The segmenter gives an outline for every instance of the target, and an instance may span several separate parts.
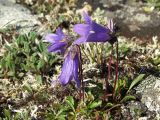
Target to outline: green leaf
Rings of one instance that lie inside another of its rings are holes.
[[[64,110],[60,110],[56,115],[55,119],[58,120],[66,120],[66,112],[65,114]]]
[[[59,115],[61,116],[57,117],[57,120],[66,120],[65,116],[66,118],[66,115]]]
[[[44,52],[46,49],[44,43],[40,42],[38,46],[40,52]]]
[[[96,108],[97,107],[101,106],[102,102],[101,100],[97,101],[98,102],[95,101],[93,102],[88,105],[89,108],[92,109]]]
[[[26,72],[28,69],[28,68],[26,64],[22,63],[20,63],[20,67],[24,69]]]
[[[35,40],[37,36],[36,33],[36,32],[31,31],[29,34],[28,39],[31,40]]]
[[[135,97],[131,95],[128,95],[124,97],[121,101],[121,102],[125,102],[131,100],[135,100],[136,98]]]
[[[153,59],[153,64],[158,66],[160,63],[160,56],[155,59]]]
[[[23,89],[29,91],[27,92],[32,93],[32,89],[30,85],[28,84],[27,84],[23,86]]]
[[[109,102],[106,104],[106,107],[112,107],[113,105],[113,103]]]
[[[133,80],[127,92],[127,93],[138,83],[142,80],[145,75],[146,74],[141,74]]]
[[[74,104],[74,100],[72,96],[68,96],[66,100],[69,101],[73,106]]]
[[[11,54],[8,54],[6,58],[6,62],[7,68],[11,69],[10,70],[14,72],[15,70],[15,64],[13,60],[14,58],[13,59],[13,54],[9,53]]]
[[[75,113],[74,102],[74,100],[72,96],[67,96],[66,101],[66,103],[70,106],[74,113]]]
[[[24,73],[22,72],[18,74],[19,77],[23,77],[24,75]]]
[[[8,120],[11,120],[11,114],[9,110],[5,109],[4,108],[4,112],[5,118],[6,116]]]
[[[30,51],[29,43],[25,42],[24,45],[24,51],[27,53],[31,52]]]
[[[36,75],[36,79],[40,85],[41,83],[42,85],[42,76],[40,75]]]
[[[37,68],[39,70],[45,66],[45,62],[42,58],[38,63]]]
[[[6,64],[5,58],[2,58],[0,62],[1,67],[4,69],[5,68],[5,64]]]
[[[17,39],[16,38],[16,43],[19,45],[21,45],[24,40],[23,41],[24,37],[23,35],[19,35]]]
[[[14,120],[19,120],[21,118],[21,114],[20,113],[16,113],[14,117]]]
[[[38,60],[36,58],[37,54],[36,53],[34,54],[30,57],[30,61],[33,63],[34,63]]]
[[[15,72],[11,71],[10,70],[7,74],[9,77],[10,75],[10,77],[15,75]]]
[[[12,50],[12,47],[9,45],[6,44],[4,45],[7,50],[10,51]]]

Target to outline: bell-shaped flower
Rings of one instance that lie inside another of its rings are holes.
[[[67,84],[72,80],[74,79],[78,88],[80,87],[80,83],[78,71],[79,69],[79,64],[80,64],[79,60],[79,56],[78,49],[77,45],[73,45],[71,48],[71,49],[67,54],[67,56],[66,56],[63,64],[61,73],[59,77],[59,79],[62,85],[66,85]]]
[[[46,41],[51,43],[52,44],[48,47],[48,51],[51,52],[59,52],[63,54],[65,52],[68,42],[66,38],[66,37],[62,31],[61,27],[60,29],[59,27],[56,32],[56,34],[47,34],[45,37],[45,39]]]
[[[88,15],[88,14],[84,12],[83,15],[84,19],[86,24],[76,24],[74,27],[74,31],[81,36],[81,37],[74,42],[74,44],[80,44],[86,42],[105,42],[109,40],[110,38],[110,31],[109,29],[105,27],[100,25],[93,21],[91,19]]]

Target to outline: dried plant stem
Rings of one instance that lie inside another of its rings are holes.
[[[116,75],[114,83],[113,95],[113,99],[115,97],[116,87],[118,79],[118,68],[119,60],[118,47],[118,42],[117,40],[116,49],[116,56],[117,54],[116,59]]]

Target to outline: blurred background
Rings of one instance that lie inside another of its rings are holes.
[[[74,20],[75,16],[81,14],[82,11],[87,11],[94,16],[95,20],[98,16],[104,23],[109,19],[113,18],[116,23],[120,29],[120,35],[124,36],[128,38],[134,38],[142,40],[145,42],[151,40],[153,36],[160,36],[160,9],[160,0],[0,0],[0,26],[2,27],[7,26],[9,23],[13,24],[17,22],[16,29],[26,28],[27,27],[31,29],[35,29],[35,27],[41,26],[37,29],[44,31],[45,27],[49,27],[54,30],[58,25],[57,21],[61,22],[66,21],[64,24],[75,24],[76,21]],[[49,26],[45,25],[49,23]]]

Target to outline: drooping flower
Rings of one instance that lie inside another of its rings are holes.
[[[65,58],[62,69],[61,73],[59,77],[59,79],[62,85],[66,85],[67,84],[73,79],[74,79],[78,88],[80,87],[80,82],[78,72],[80,61],[79,63],[79,58],[78,49],[76,45],[73,45]]]
[[[74,31],[81,36],[81,37],[74,42],[74,44],[80,44],[86,42],[105,42],[109,40],[110,38],[110,31],[109,29],[105,27],[100,25],[93,21],[91,19],[88,15],[88,14],[84,12],[83,15],[84,19],[86,24],[76,24],[74,27]]]
[[[108,42],[113,45],[117,40],[117,38],[116,33],[117,29],[115,25],[115,24],[111,18],[108,23],[107,27],[110,31],[110,40],[109,38]]]
[[[52,44],[48,47],[48,51],[51,52],[59,52],[63,54],[65,52],[68,42],[66,38],[66,37],[62,31],[61,27],[60,29],[59,27],[56,32],[56,34],[47,34],[45,37],[45,41],[46,39],[48,43],[49,42]]]

